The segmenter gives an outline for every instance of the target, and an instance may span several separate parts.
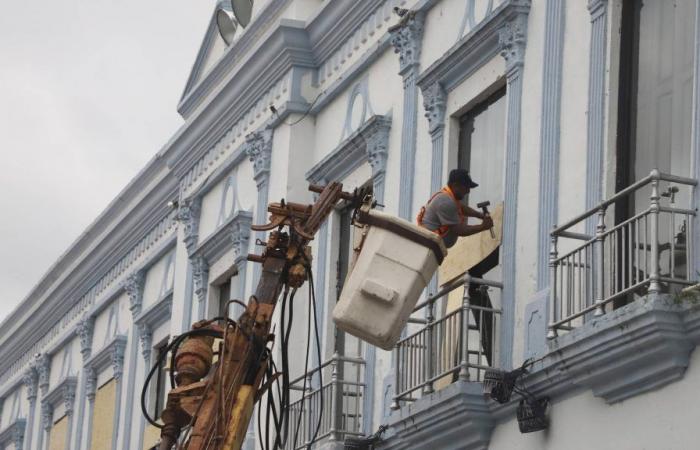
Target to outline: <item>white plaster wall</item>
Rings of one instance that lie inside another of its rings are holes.
[[[224,179],[218,183],[208,192],[203,196],[202,200],[199,227],[199,243],[203,242],[209,236],[218,228],[218,220],[221,209],[221,198],[224,193],[224,188],[226,184],[226,179]]]
[[[116,334],[125,334],[128,329],[131,319],[128,307],[129,302],[127,293],[122,293],[119,297],[104,308],[98,315],[95,320],[93,336],[92,353],[94,354],[104,347],[105,344],[108,343],[110,338]],[[114,308],[114,317],[110,323],[110,311]]]
[[[697,421],[700,416],[700,404],[692,393],[697,392],[697,387],[700,383],[700,354],[696,351],[692,354],[690,365],[683,379],[659,390],[608,406],[602,399],[594,397],[591,392],[585,392],[570,398],[555,401],[551,410],[551,421],[549,431],[520,435],[515,419],[498,426],[494,431],[489,449],[496,450],[589,450],[691,450],[697,448],[700,437]]]
[[[588,64],[590,47],[590,15],[585,4],[574,2],[566,5],[566,22],[562,74],[562,100],[560,161],[559,208],[560,224],[585,211],[585,200],[587,145],[587,123],[589,68]],[[584,232],[584,227],[579,227],[577,231]],[[570,170],[573,168],[581,168],[581,170]]]
[[[162,296],[172,286],[174,266],[174,249],[163,256],[148,269],[144,285],[142,307],[142,311],[146,309],[157,302]],[[130,320],[130,317],[124,319]]]
[[[186,329],[185,322],[187,320],[187,309],[188,302],[191,297],[191,287],[192,283],[191,276],[191,269],[186,248],[183,242],[183,231],[181,226],[178,231],[177,245],[175,251],[175,264],[173,284],[173,300],[171,310],[171,316],[170,325],[172,329],[171,331],[172,335],[179,334]]]

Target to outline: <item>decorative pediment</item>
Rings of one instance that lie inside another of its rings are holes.
[[[228,48],[226,44],[221,37],[218,30],[216,20],[216,12],[217,8],[214,8],[202,42],[189,76],[183,93],[180,100],[181,101],[189,94],[193,87],[197,85],[211,68],[226,52]]]
[[[142,354],[145,360],[148,361],[150,357],[152,344],[152,335],[153,329],[165,322],[171,317],[173,295],[171,290],[157,302],[136,316],[134,321],[139,330],[139,336]]]
[[[248,244],[253,217],[251,212],[239,210],[221,225],[205,240],[198,246],[193,255],[194,258],[201,257],[210,262],[214,262],[218,259],[228,250],[233,248],[237,260],[247,256]]]
[[[111,367],[113,378],[120,379],[123,373],[124,357],[127,340],[127,337],[123,335],[115,335],[108,344],[103,347],[100,351],[95,353],[86,363],[86,367],[92,370],[95,377],[101,372]]]
[[[16,419],[16,420],[0,432],[0,447],[4,448],[14,443],[14,449],[22,449],[24,441],[26,426],[26,419]]]
[[[42,400],[42,417],[44,428],[48,430],[53,424],[53,416],[54,408],[63,402],[66,416],[72,415],[75,401],[75,397],[77,385],[77,377],[73,376],[69,376],[60,381],[57,385],[46,394]]]
[[[316,184],[326,184],[333,181],[341,180],[358,168],[364,162],[370,163],[374,177],[383,177],[386,170],[386,163],[388,152],[388,142],[391,125],[391,116],[375,115],[371,117],[329,154],[306,173],[306,177],[309,182]]]

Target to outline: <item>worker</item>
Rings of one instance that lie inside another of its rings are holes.
[[[459,237],[472,235],[489,229],[494,226],[490,216],[464,205],[462,201],[471,190],[479,185],[472,180],[467,170],[463,169],[455,169],[450,172],[447,186],[432,196],[426,205],[422,207],[417,219],[418,225],[436,233],[441,236],[446,247],[449,248],[453,246]],[[467,225],[467,217],[474,217],[482,220],[480,225]]]

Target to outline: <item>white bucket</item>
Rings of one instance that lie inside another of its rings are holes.
[[[406,221],[377,211],[371,211],[360,220],[371,225],[351,272],[346,279],[340,298],[333,312],[333,318],[338,328],[382,349],[389,350],[396,344],[419,298],[447,253],[441,238],[436,234]]]

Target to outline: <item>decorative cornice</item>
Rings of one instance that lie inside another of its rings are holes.
[[[189,255],[193,252],[198,240],[198,232],[201,207],[201,198],[197,197],[183,200],[182,204],[179,207],[177,215],[177,219],[183,227],[184,241],[186,247]]]
[[[241,258],[246,259],[248,252],[248,244],[253,217],[251,212],[239,210],[222,224],[208,237],[199,245],[192,255],[193,260],[200,257],[207,261],[215,262],[225,253],[233,247],[234,254],[237,262],[239,262]]]
[[[430,133],[433,134],[445,127],[445,121],[447,94],[439,82],[435,82],[423,88],[422,87],[423,101],[425,112],[425,116],[428,120]]]
[[[87,314],[83,317],[76,327],[76,334],[79,338],[80,342],[81,354],[84,362],[86,362],[90,356],[92,347],[92,343],[94,328],[95,316]]]
[[[171,316],[173,295],[171,290],[165,296],[134,319],[134,322],[138,328],[142,355],[148,363],[151,355],[152,343],[153,338],[152,333],[153,329],[167,321]]]
[[[399,54],[400,69],[399,74],[406,75],[410,69],[417,67],[420,61],[425,14],[421,11],[409,11],[399,23],[388,30],[391,37],[391,42],[394,48],[395,53]]]
[[[64,403],[65,413],[68,417],[72,415],[75,402],[75,397],[77,385],[77,377],[73,376],[69,376],[60,381],[50,392],[46,394],[42,400],[42,416],[44,423],[45,430],[51,429],[53,418],[53,413],[55,406],[62,402]]]
[[[33,368],[29,368],[24,374],[22,378],[23,385],[24,385],[27,391],[27,399],[30,404],[35,402],[37,398],[38,378],[38,372]]]
[[[527,14],[518,14],[514,19],[506,23],[499,31],[499,44],[501,48],[501,54],[504,58],[506,63],[506,71],[509,76],[514,72],[522,67],[524,63],[525,52],[527,36],[527,26],[528,18]]]
[[[0,432],[0,447],[4,447],[10,444],[14,444],[14,449],[19,450],[23,450],[26,427],[26,419],[17,419]]]
[[[504,0],[490,15],[486,17],[454,45],[441,57],[420,74],[417,83],[424,90],[438,81],[446,92],[450,92],[464,80],[502,51],[499,41],[499,32],[504,25],[521,15],[527,15],[529,11],[530,0]]]
[[[145,219],[141,216],[141,212],[134,212],[131,219],[119,222],[134,235],[125,237],[119,234],[121,241],[116,245],[112,245],[107,241],[102,241],[97,252],[101,258],[97,264],[85,264],[72,274],[70,278],[86,276],[81,281],[70,282],[55,289],[50,297],[40,308],[51,305],[50,309],[39,309],[37,313],[21,322],[23,327],[14,332],[8,330],[0,334],[6,338],[0,346],[0,366],[3,371],[0,377],[0,385],[4,384],[12,377],[19,374],[29,366],[37,353],[47,353],[57,344],[57,338],[63,339],[72,335],[76,324],[84,313],[92,308],[97,298],[103,298],[106,292],[117,287],[116,283],[125,276],[125,272],[135,264],[147,258],[146,254],[153,252],[174,230],[174,214],[170,213],[163,219],[158,205],[151,205],[151,202],[158,202],[160,197],[154,196],[142,202],[149,207],[149,217]],[[32,310],[32,305],[25,302],[17,311]],[[97,234],[92,226],[85,234]],[[120,201],[116,201],[110,208],[116,208]],[[85,270],[90,271],[93,275],[84,275]],[[142,223],[133,224],[132,219]],[[66,301],[75,297],[76,301]]]
[[[138,270],[131,274],[124,280],[122,285],[129,298],[129,308],[132,314],[135,315],[139,313],[142,307],[143,293],[146,275],[144,270]]]
[[[124,355],[127,341],[127,337],[123,335],[115,335],[112,339],[103,349],[93,355],[86,363],[86,367],[93,370],[98,374],[111,366],[113,378],[119,380],[123,373]]]
[[[244,145],[245,152],[249,159],[253,163],[254,173],[254,178],[259,188],[262,184],[266,183],[269,177],[272,151],[272,129],[266,128],[252,133],[246,136],[246,142]]]
[[[371,117],[346,139],[334,150],[306,173],[306,177],[309,182],[317,184],[325,184],[329,182],[340,180],[350,173],[367,160],[372,165],[373,175],[382,176],[385,172],[389,133],[392,121],[390,116],[375,115]]]
[[[205,299],[207,289],[209,268],[208,261],[202,255],[191,259],[194,289],[194,292],[199,302],[203,302]]]

